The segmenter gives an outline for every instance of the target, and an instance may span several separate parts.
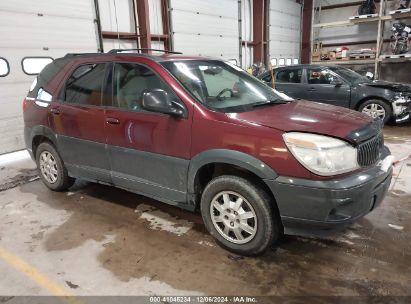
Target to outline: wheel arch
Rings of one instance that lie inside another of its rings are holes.
[[[380,96],[366,96],[358,101],[355,105],[355,110],[359,111],[359,109],[364,102],[371,100],[378,100],[382,101],[388,105],[391,109],[392,111],[392,103],[388,100],[387,99]]]
[[[57,135],[49,128],[45,126],[36,126],[32,128],[31,135],[31,144],[32,152],[35,158],[37,148],[41,143],[46,141],[51,143],[57,150]]]
[[[191,160],[188,172],[188,192],[191,196],[192,203],[196,209],[199,204],[203,190],[210,180],[217,176],[226,174],[237,175],[248,179],[256,183],[263,188],[272,198],[275,202],[275,198],[268,185],[263,181],[267,179],[272,180],[278,177],[278,174],[270,167],[263,162],[248,154],[234,150],[222,149],[214,149],[198,154]]]

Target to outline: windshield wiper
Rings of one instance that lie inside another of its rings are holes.
[[[275,99],[273,100],[268,100],[263,102],[259,102],[251,105],[253,106],[251,107],[257,107],[269,105],[280,104],[285,104],[291,102],[289,101],[288,101],[280,99]]]

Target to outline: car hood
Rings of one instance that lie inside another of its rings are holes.
[[[392,91],[397,92],[411,92],[411,86],[409,85],[399,83],[395,83],[386,81],[372,81],[374,82],[364,83],[363,84],[363,85],[368,86],[375,87],[392,90]]]
[[[351,139],[353,132],[362,129],[368,125],[370,125],[373,120],[364,114],[344,108],[310,101],[301,100],[277,105],[268,105],[249,112],[227,114],[230,118],[242,121],[250,124],[263,126],[287,132],[293,131],[308,132],[327,135],[347,139]]]

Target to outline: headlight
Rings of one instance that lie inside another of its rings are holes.
[[[355,170],[359,167],[357,160],[357,149],[350,145],[344,141],[330,137],[315,134],[294,132],[293,132],[283,134],[284,141],[291,152],[302,165],[313,173],[324,176],[329,176],[343,173]]]

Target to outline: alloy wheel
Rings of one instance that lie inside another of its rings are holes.
[[[58,175],[58,171],[57,164],[55,159],[51,153],[47,151],[43,151],[40,156],[39,163],[41,173],[46,181],[51,184],[53,184],[57,181]]]
[[[367,105],[362,109],[362,113],[363,113],[375,119],[378,118],[382,120],[384,120],[386,113],[385,109],[380,105],[376,103],[371,103]]]
[[[229,241],[238,244],[244,244],[252,240],[256,234],[257,230],[257,216],[251,204],[242,196],[236,192],[228,191],[222,191],[213,197],[210,207],[210,213],[213,225],[220,235]]]

